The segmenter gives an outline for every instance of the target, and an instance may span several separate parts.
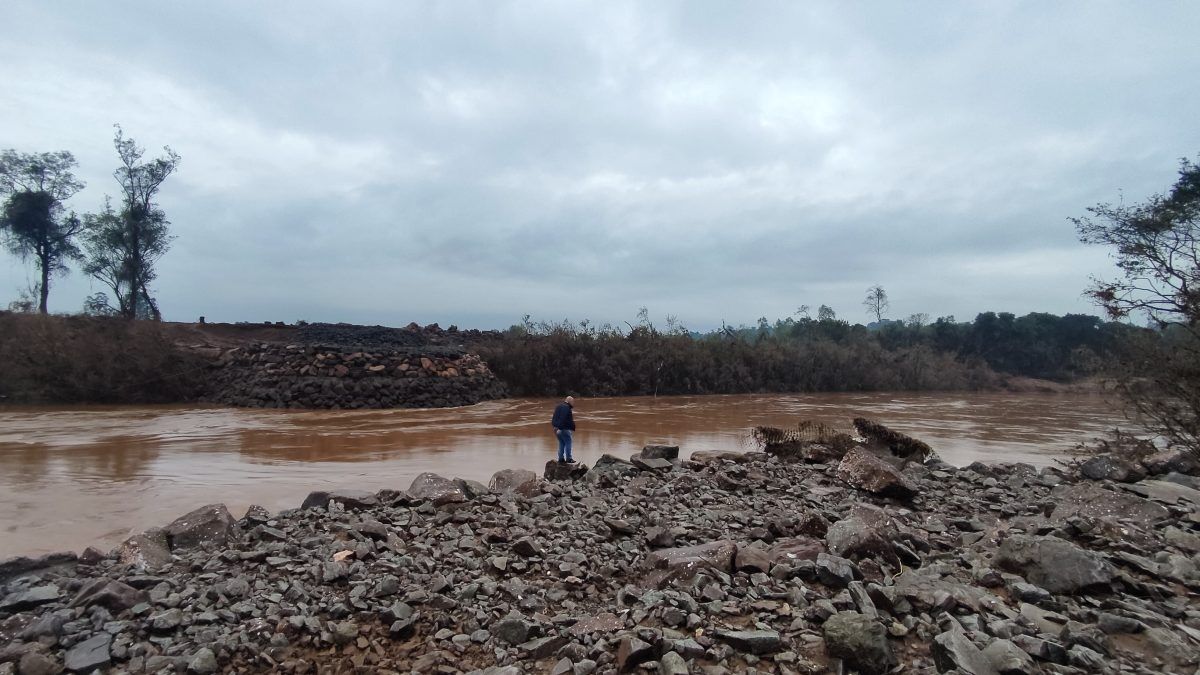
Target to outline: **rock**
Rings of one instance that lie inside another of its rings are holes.
[[[452,503],[459,503],[467,501],[466,492],[453,480],[427,471],[415,477],[407,491],[412,497],[430,502],[435,506],[440,506]]]
[[[917,494],[917,488],[902,474],[887,462],[863,449],[855,448],[846,454],[839,464],[836,471],[837,477],[853,487],[884,496],[900,498],[909,498]]]
[[[30,652],[25,654],[21,657],[17,667],[17,671],[18,675],[56,675],[64,669],[59,663],[49,656],[36,652]]]
[[[0,560],[0,582],[19,577],[27,573],[69,565],[77,562],[78,558],[74,552],[59,552],[32,558],[25,556],[18,556]]]
[[[716,638],[732,646],[740,652],[761,655],[769,654],[779,650],[782,644],[781,636],[776,631],[762,630],[754,630],[752,631],[720,631],[715,634]]]
[[[530,537],[523,537],[512,543],[510,548],[514,554],[527,558],[534,557],[543,555],[543,548]]]
[[[707,568],[728,572],[733,571],[733,562],[738,547],[733,541],[723,540],[700,545],[662,549],[651,552],[646,556],[646,564],[653,568],[689,572]]]
[[[118,546],[115,552],[123,564],[131,565],[141,570],[160,568],[172,562],[172,556],[168,539],[167,532],[161,528],[153,528],[128,538]]]
[[[793,565],[801,560],[816,561],[819,555],[825,551],[825,546],[821,541],[808,537],[791,537],[777,540],[768,550],[769,559],[774,564],[789,564]]]
[[[533,496],[540,492],[537,475],[532,471],[524,469],[505,469],[495,473],[489,482],[489,486],[492,491],[503,494],[519,494],[525,496]]]
[[[816,566],[818,577],[823,584],[834,588],[844,588],[855,579],[855,568],[851,562],[843,558],[822,552],[817,555]]]
[[[145,602],[149,599],[146,593],[124,583],[102,577],[94,580],[84,585],[69,603],[70,607],[87,607],[98,605],[118,613],[131,608],[140,603]]]
[[[337,490],[333,491],[311,491],[302,504],[300,508],[305,509],[315,508],[326,509],[331,502],[340,504],[347,510],[360,510],[373,508],[379,504],[377,496],[370,492],[358,490]]]
[[[674,466],[670,461],[658,458],[646,458],[635,454],[631,459],[631,463],[639,469],[649,471],[670,471]]]
[[[527,658],[536,659],[542,659],[554,654],[567,643],[566,639],[558,636],[549,636],[541,638],[535,639],[519,645],[519,649],[527,655]]]
[[[770,571],[770,556],[767,551],[757,547],[738,547],[735,557],[734,569],[751,573],[758,572],[766,572]]]
[[[922,462],[934,456],[934,452],[930,446],[922,441],[893,430],[875,421],[860,417],[852,420],[855,429],[874,446],[886,450],[896,457],[907,458],[913,458]]]
[[[193,656],[187,665],[188,672],[198,675],[208,675],[217,672],[219,666],[215,654],[212,649],[205,647],[198,650]]]
[[[895,550],[891,542],[882,529],[874,526],[861,517],[852,516],[833,523],[826,532],[825,541],[829,552],[834,555],[848,559],[859,558],[872,558],[882,560],[898,568]]]
[[[583,477],[588,471],[587,466],[581,463],[560,463],[556,460],[551,460],[546,463],[543,476],[547,480],[553,481],[572,480],[577,480]]]
[[[183,612],[178,608],[172,608],[151,616],[149,619],[150,627],[153,631],[161,633],[172,632],[182,624],[183,618]]]
[[[879,622],[856,612],[838,612],[826,620],[823,626],[826,649],[830,656],[842,659],[850,668],[869,674],[886,673],[896,662],[884,628]]]
[[[224,545],[227,541],[231,530],[236,522],[223,504],[211,504],[199,508],[175,520],[164,528],[169,545],[172,550],[179,549],[205,548]]]
[[[75,645],[66,652],[64,664],[66,669],[74,672],[85,673],[108,667],[111,661],[110,649],[112,644],[112,635],[102,632]]]
[[[679,446],[667,445],[646,445],[640,451],[639,456],[646,459],[654,459],[673,460],[678,458],[679,454]]]
[[[1016,535],[1008,538],[1000,544],[996,558],[997,565],[1006,570],[1020,574],[1029,581],[1053,593],[1075,593],[1097,586],[1105,586],[1114,579],[1115,573],[1111,566],[1096,554],[1059,538]]]
[[[1037,672],[1037,666],[1029,655],[1012,642],[1006,639],[995,639],[982,652],[983,657],[987,659],[992,668],[1001,675],[1028,675]]]
[[[489,629],[489,633],[500,642],[515,645],[527,642],[532,636],[536,635],[537,624],[530,622],[519,616],[509,616],[499,621]]]
[[[625,627],[624,621],[608,611],[594,616],[582,618],[571,626],[567,631],[570,636],[582,636],[594,633],[612,633],[621,630]]]
[[[672,651],[663,655],[658,664],[658,675],[688,675],[689,671],[687,663],[681,655]]]
[[[0,600],[0,612],[20,612],[56,601],[61,597],[60,589],[52,584],[48,584],[13,593]]]
[[[1167,518],[1171,515],[1165,507],[1134,495],[1123,492],[1106,489],[1097,483],[1083,482],[1072,485],[1061,485],[1052,490],[1048,498],[1055,506],[1048,519],[1053,524],[1060,525],[1075,517],[1097,520],[1108,520],[1131,519],[1138,522],[1153,523]]]
[[[1186,450],[1177,448],[1164,450],[1142,458],[1141,463],[1150,474],[1159,475],[1174,472],[1187,475],[1200,475],[1200,460],[1192,453]]]
[[[997,675],[997,671],[979,648],[974,645],[960,630],[950,630],[935,636],[933,640],[932,653],[937,670],[942,673],[952,671],[965,673],[967,675]]]
[[[615,658],[618,672],[627,672],[633,670],[640,664],[651,660],[655,657],[653,646],[635,637],[626,637],[620,641]]]
[[[1080,472],[1083,476],[1092,480],[1111,480],[1119,482],[1136,482],[1146,477],[1146,470],[1141,466],[1130,461],[1110,455],[1098,455],[1087,460],[1080,466]]]

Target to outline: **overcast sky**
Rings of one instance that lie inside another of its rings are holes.
[[[155,294],[168,321],[311,320],[504,328],[527,314],[546,319],[632,320],[640,305],[699,329],[789,315],[801,304],[830,304],[844,319],[866,322],[862,300],[869,285],[884,285],[896,319],[918,311],[968,320],[984,310],[1096,313],[1081,295],[1091,275],[1110,273],[1107,251],[1078,244],[1070,219],[1099,201],[1137,201],[1172,184],[1180,157],[1200,154],[1200,53],[1196,41],[1200,3],[626,2],[571,3],[33,2],[0,3],[0,149],[73,151],[87,186],[69,205],[80,212],[96,210],[115,189],[112,123],[116,121],[152,155],[168,144],[184,158],[159,195],[176,239],[159,266]],[[76,270],[52,286],[51,311],[76,311],[100,285]],[[0,307],[36,276],[31,268],[7,256],[0,259]]]

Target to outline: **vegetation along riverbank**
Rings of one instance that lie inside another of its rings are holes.
[[[676,447],[648,446],[628,460],[606,456],[590,467],[548,464],[543,478],[527,470],[502,470],[486,485],[424,473],[403,490],[313,492],[299,508],[273,514],[256,506],[236,521],[219,503],[198,509],[163,527],[133,537],[109,554],[95,550],[0,562],[0,673],[112,672],[559,672],[840,672],[884,673],[901,664],[907,672],[1029,673],[1193,673],[1200,658],[1200,481],[1194,458],[1182,451],[1147,451],[1136,461],[1100,454],[1079,466],[1043,469],[1009,464],[950,467],[920,442],[866,420],[857,420],[858,439],[807,426],[771,440],[763,452],[703,452],[681,461]]]

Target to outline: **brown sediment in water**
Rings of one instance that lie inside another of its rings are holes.
[[[248,410],[198,407],[10,408],[0,410],[0,556],[80,549],[90,544],[108,548],[133,532],[164,523],[201,504],[224,501],[237,516],[254,502],[275,510],[294,507],[311,490],[334,487],[374,490],[407,486],[416,475],[426,471],[484,481],[499,469],[517,467],[538,470],[556,448],[548,423],[553,400],[508,399],[465,408],[430,410],[326,411]],[[678,444],[684,451],[745,449],[747,430],[756,425],[784,425],[808,418],[850,430],[849,419],[863,413],[927,442],[948,462],[961,466],[976,460],[1048,464],[1075,445],[1124,421],[1104,397],[1078,394],[886,394],[872,393],[585,399],[577,405],[576,458],[589,464],[605,452],[625,457],[651,442]]]

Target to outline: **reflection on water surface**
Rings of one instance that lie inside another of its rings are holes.
[[[77,549],[92,544],[108,548],[131,532],[162,524],[199,505],[223,501],[237,517],[253,502],[274,510],[296,507],[310,490],[330,487],[405,488],[416,474],[427,471],[485,481],[499,468],[524,467],[536,470],[556,451],[548,423],[554,400],[511,399],[458,409],[366,411],[290,411],[181,407],[61,408],[0,408],[0,556]],[[929,442],[945,460],[961,466],[977,459],[1048,464],[1075,444],[1124,422],[1103,397],[1073,394],[879,394],[875,393],[586,399],[577,402],[576,458],[589,463],[605,452],[626,456],[652,441],[679,444],[684,454],[707,449],[746,449],[746,429],[759,424],[787,425],[805,417],[848,429],[850,417],[865,414]]]

